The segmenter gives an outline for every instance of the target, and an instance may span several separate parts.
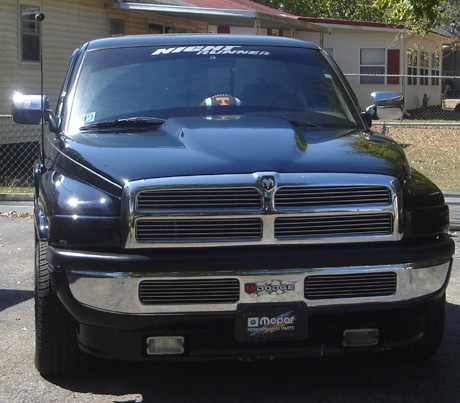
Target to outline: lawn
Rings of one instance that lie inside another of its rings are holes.
[[[394,139],[404,148],[410,165],[427,176],[432,180],[444,191],[449,191],[460,192],[460,127],[419,128],[397,127],[389,127],[387,131],[387,135]]]

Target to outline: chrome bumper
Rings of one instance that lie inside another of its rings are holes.
[[[431,294],[441,289],[448,278],[451,262],[423,267],[408,264],[365,267],[332,268],[242,272],[206,272],[158,273],[146,275],[145,273],[109,273],[75,270],[64,270],[73,297],[83,305],[101,310],[117,313],[134,314],[169,314],[209,312],[235,312],[239,303],[276,303],[304,301],[310,307],[329,307],[345,305],[388,303],[405,301]],[[139,297],[139,286],[142,281],[149,280],[225,279],[226,278],[239,279],[239,300],[234,303],[167,304],[155,305],[142,304]],[[390,273],[396,273],[396,291],[390,295],[371,297],[367,296],[350,298],[316,299],[305,299],[305,281],[306,277],[348,274],[361,275],[368,273]],[[268,284],[284,284],[287,286],[277,292],[248,292],[244,286],[248,284]]]

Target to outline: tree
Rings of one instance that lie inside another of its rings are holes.
[[[392,22],[403,23],[412,26],[417,32],[425,33],[430,29],[440,24],[438,18],[442,11],[442,7],[445,2],[438,0],[377,0],[380,8],[388,10],[388,17]]]
[[[313,1],[291,0],[257,0],[258,3],[266,5],[279,10],[283,6],[285,11],[300,16],[330,18],[345,20],[352,20],[376,22],[397,23],[403,23],[411,26],[419,32],[426,32],[440,22],[438,18],[441,14],[447,1],[435,0],[352,0],[344,2],[343,0],[317,0]],[[458,3],[454,0],[447,0],[453,4]]]

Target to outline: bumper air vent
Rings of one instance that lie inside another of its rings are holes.
[[[330,299],[373,297],[389,296],[396,293],[397,281],[397,275],[393,272],[385,272],[383,273],[343,274],[335,275],[322,275],[308,276],[305,280],[305,297],[307,300]]]
[[[139,286],[139,296],[141,304],[149,304],[153,305],[160,304],[201,304],[224,303],[236,303],[239,299],[240,288],[238,279],[188,279],[186,280],[146,280],[141,282]]]

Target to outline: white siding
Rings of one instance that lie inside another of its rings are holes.
[[[323,48],[334,48],[334,58],[344,73],[349,74],[358,74],[360,70],[360,48],[375,48],[400,49],[400,65],[399,72],[403,75],[407,74],[407,50],[412,47],[417,47],[429,53],[430,57],[433,52],[442,50],[443,37],[433,35],[428,35],[422,38],[408,33],[404,34],[402,39],[400,30],[388,30],[357,27],[353,29],[344,29],[340,27],[332,27],[332,34],[325,34],[323,40]],[[405,79],[401,79],[399,84],[393,85],[360,84],[359,77],[347,77],[363,109],[370,104],[370,94],[374,91],[395,91],[404,93],[406,109],[415,109],[421,107],[424,94],[428,96],[430,105],[441,105],[441,83],[437,86],[432,85],[430,78],[428,85],[416,85],[410,86],[405,84]],[[310,41],[319,45],[321,40],[319,33],[302,33],[299,37],[304,40]],[[431,63],[429,73],[431,75]]]
[[[0,50],[0,115],[10,114],[11,98],[14,92],[20,92],[28,94],[40,94],[40,67],[38,63],[20,63],[19,22],[19,4],[37,5],[46,16],[42,26],[44,72],[44,84],[45,94],[49,96],[52,108],[54,108],[63,79],[65,75],[71,53],[86,41],[108,36],[108,15],[125,19],[125,34],[146,34],[148,22],[158,23],[164,26],[181,27],[195,30],[201,33],[206,33],[208,28],[207,23],[184,19],[160,16],[149,12],[143,12],[125,11],[105,8],[105,0],[0,0],[1,31]]]

